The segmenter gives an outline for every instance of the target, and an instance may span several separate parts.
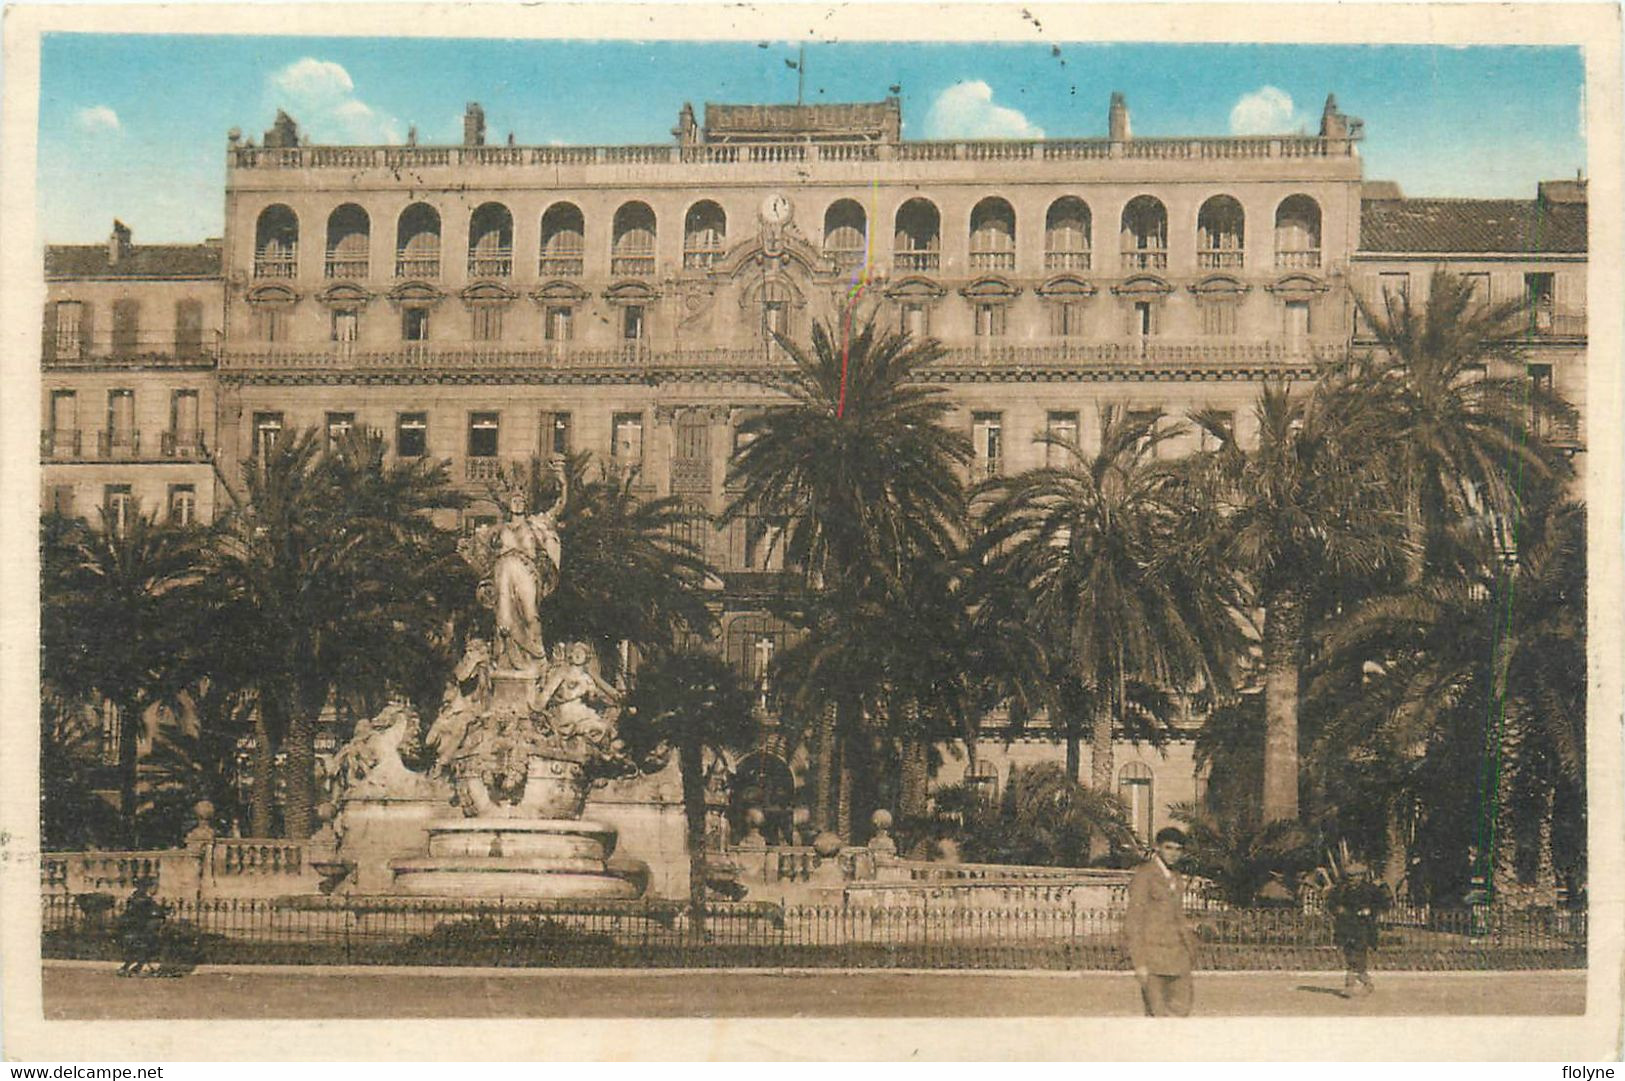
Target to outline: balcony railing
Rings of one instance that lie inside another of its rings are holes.
[[[1122,264],[1125,269],[1136,270],[1165,270],[1167,266],[1167,249],[1148,249],[1136,248],[1122,250]]]
[[[297,277],[297,247],[261,251],[256,253],[252,272],[255,278],[278,279],[287,279]]]
[[[438,251],[428,252],[418,251],[410,253],[397,251],[395,277],[406,279],[425,279],[439,277],[440,256]]]
[[[617,254],[612,257],[611,266],[611,274],[618,277],[651,277],[655,270],[655,256],[651,253],[647,254]]]
[[[543,277],[580,277],[584,271],[584,258],[581,253],[575,254],[544,254],[539,259],[539,275]]]
[[[205,433],[202,429],[179,431],[166,431],[161,434],[161,453],[163,457],[189,459],[206,457]]]
[[[1275,254],[1275,267],[1283,269],[1307,269],[1318,268],[1321,264],[1321,252],[1319,248],[1313,249],[1285,250],[1277,250]]]
[[[1238,269],[1244,266],[1244,252],[1240,250],[1199,250],[1198,255],[1198,269]]]
[[[1587,313],[1583,310],[1566,310],[1538,307],[1529,312],[1526,334],[1536,337],[1557,337],[1568,338],[1585,337],[1587,333]]]
[[[927,250],[900,250],[894,253],[894,262],[898,271],[934,271],[940,269],[941,255],[939,251]]]
[[[1228,367],[1237,365],[1270,367],[1308,364],[1338,356],[1347,346],[1341,339],[1305,339],[1295,343],[1267,340],[1236,341],[1180,340],[1150,336],[1129,341],[1081,342],[1075,339],[1057,339],[1028,343],[999,343],[986,340],[970,346],[949,345],[936,367],[1014,370],[1051,367],[1136,367],[1148,364],[1202,368]]]
[[[104,460],[129,460],[138,458],[140,454],[140,433],[136,431],[122,431],[116,430],[98,432],[98,456]]]
[[[510,276],[512,271],[512,250],[508,248],[469,253],[467,268],[469,277],[481,278],[504,278]]]
[[[867,258],[867,251],[862,248],[831,248],[825,247],[824,255],[842,270],[854,269],[863,265]]]
[[[43,367],[54,369],[130,365],[145,367],[211,366],[219,350],[217,331],[198,328],[196,337],[177,338],[173,333],[120,337],[113,341],[88,347],[83,343],[74,343],[69,348],[58,342],[56,349],[42,358]]]
[[[79,458],[82,453],[82,433],[76,429],[46,429],[41,431],[41,457],[47,459],[58,459]]]
[[[503,474],[503,459],[493,456],[471,456],[465,459],[464,478],[469,481],[499,481]]]
[[[502,147],[476,146],[384,146],[236,147],[229,160],[236,169],[415,169],[440,167],[520,169],[531,166],[616,167],[677,164],[715,168],[797,166],[810,162],[941,162],[970,161],[1068,162],[1122,158],[1145,160],[1246,160],[1280,158],[1353,158],[1353,142],[1309,136],[1232,136],[1185,138],[1141,138],[1113,143],[1110,139],[994,140],[876,142],[866,141],[820,142],[785,141],[744,144],[682,146],[677,144]]]
[[[683,255],[683,265],[685,269],[707,270],[719,264],[723,256],[723,248],[719,245],[696,245],[685,248]]]
[[[999,250],[994,251],[984,250],[970,252],[970,267],[976,271],[1014,270],[1015,266],[1015,251]]]
[[[1091,251],[1045,251],[1045,269],[1051,271],[1088,271],[1091,267]]]
[[[332,279],[365,279],[369,272],[369,260],[367,256],[341,255],[334,252],[328,252],[325,261],[325,277]]]

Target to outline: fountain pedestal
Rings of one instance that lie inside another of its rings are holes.
[[[578,819],[469,818],[441,821],[429,826],[428,854],[391,860],[396,892],[424,896],[602,899],[634,899],[642,892],[632,873],[606,865],[616,845],[616,830],[606,825]]]

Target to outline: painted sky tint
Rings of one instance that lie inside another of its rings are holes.
[[[414,124],[423,143],[457,142],[464,102],[482,102],[492,143],[513,132],[519,144],[668,142],[681,102],[794,102],[796,93],[795,46],[777,43],[608,42],[52,34],[42,44],[39,174],[41,238],[50,243],[99,242],[116,216],[133,226],[137,242],[195,241],[221,232],[226,132],[236,126],[258,139],[281,105],[318,143],[401,142]],[[1585,165],[1582,57],[1579,48],[877,43],[841,42],[807,47],[806,101],[877,100],[901,84],[905,137],[1104,136],[1110,92],[1126,92],[1136,136],[1315,131],[1326,93],[1335,92],[1342,110],[1367,121],[1363,153],[1368,178],[1397,180],[1409,195],[1532,197],[1537,180],[1572,176]]]

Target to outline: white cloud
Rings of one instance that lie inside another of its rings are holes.
[[[104,105],[94,105],[77,110],[74,118],[76,126],[82,131],[89,133],[116,132],[121,130],[120,118],[112,108]]]
[[[1042,129],[1032,124],[1020,110],[994,104],[992,89],[984,80],[958,82],[941,92],[931,106],[925,121],[925,138],[968,138],[1001,137],[1041,138],[1045,135]]]
[[[395,143],[402,141],[402,126],[396,118],[385,114],[356,96],[354,81],[342,64],[305,56],[269,76],[267,88],[273,108],[286,109],[315,142],[362,144]]]
[[[1280,134],[1294,130],[1295,106],[1290,95],[1276,87],[1266,85],[1253,92],[1243,95],[1232,108],[1229,121],[1232,134],[1245,135]]]

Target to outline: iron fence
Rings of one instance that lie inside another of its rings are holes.
[[[937,907],[785,907],[756,903],[717,904],[708,909],[703,932],[693,926],[685,906],[670,902],[552,902],[326,898],[315,900],[228,899],[169,903],[162,933],[166,955],[178,964],[287,963],[699,968],[766,967],[1118,970],[1130,967],[1121,946],[1122,912],[1058,907],[993,908]],[[1374,966],[1387,969],[1459,969],[1576,968],[1586,965],[1585,913],[1481,910],[1398,909],[1382,922]],[[1291,910],[1191,911],[1200,945],[1198,967],[1211,970],[1322,970],[1342,967],[1327,917]],[[46,958],[113,959],[119,956],[123,902],[104,894],[43,897],[43,953]]]

